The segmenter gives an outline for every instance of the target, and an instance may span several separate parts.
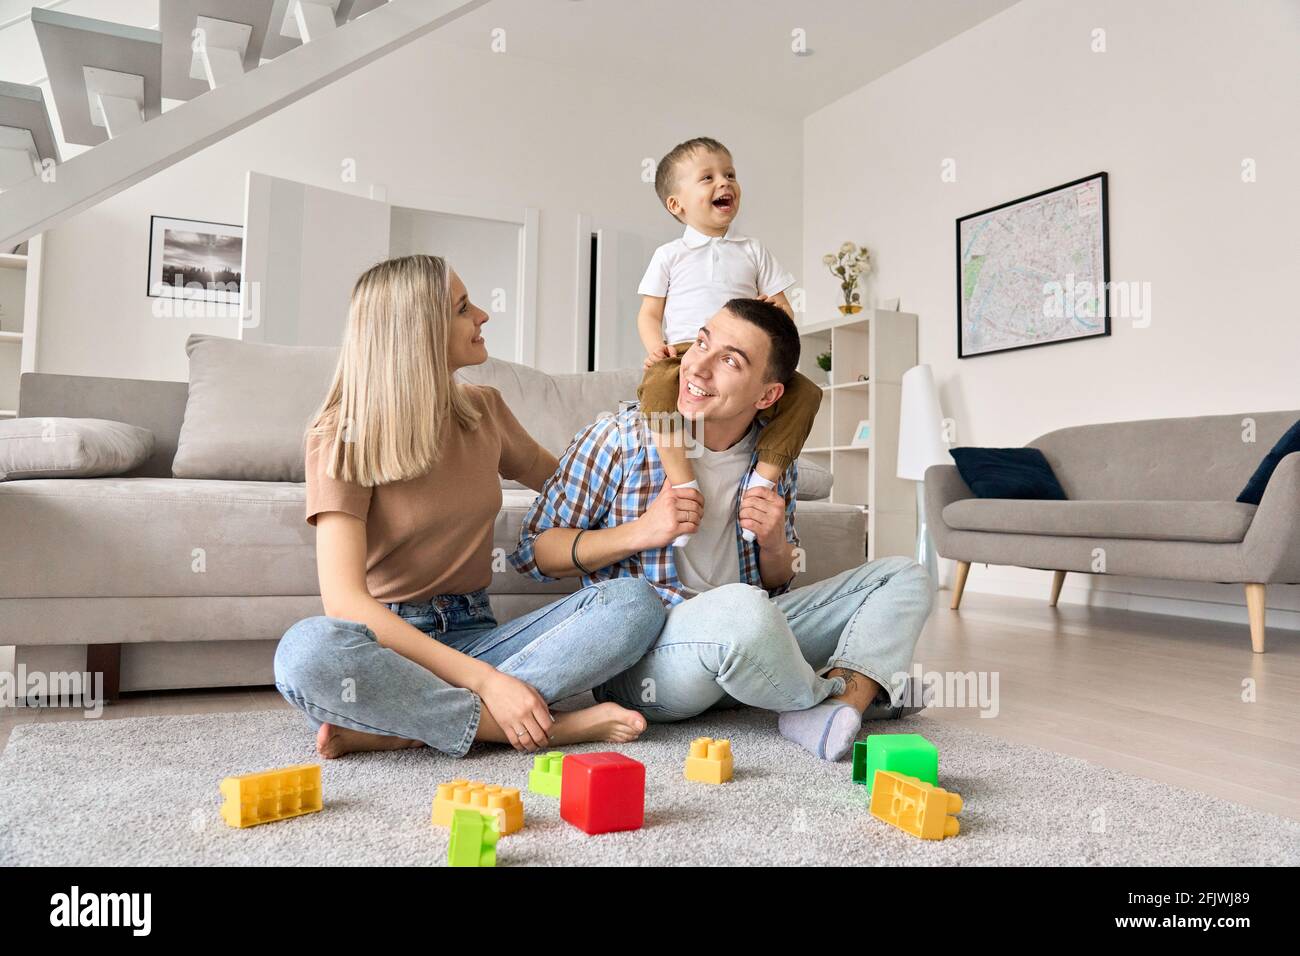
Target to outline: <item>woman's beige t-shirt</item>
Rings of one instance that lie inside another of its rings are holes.
[[[528,474],[542,450],[511,413],[499,392],[492,387],[464,385],[482,413],[477,429],[469,430],[454,423],[447,431],[439,461],[422,477],[370,487],[328,477],[325,472],[327,439],[309,435],[306,451],[306,518],[314,526],[320,513],[336,510],[366,521],[367,551],[367,587],[372,597],[383,603],[420,603],[440,594],[466,594],[487,586],[491,578],[491,551],[494,526],[502,501],[499,477],[516,480]]]

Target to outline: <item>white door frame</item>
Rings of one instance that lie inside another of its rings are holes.
[[[591,255],[592,219],[591,214],[581,213],[576,216],[576,237],[577,245],[574,301],[575,303],[572,372],[586,372],[590,333],[591,291],[592,272],[598,268]],[[599,272],[596,271],[597,296],[599,296]]]
[[[533,366],[536,359],[536,343],[538,284],[538,259],[540,224],[540,210],[534,207],[519,207],[456,197],[422,196],[413,202],[404,202],[389,195],[389,206],[415,211],[459,216],[513,224],[520,227],[519,243],[517,253],[518,269],[516,279],[518,301],[516,309],[516,356],[519,364]]]

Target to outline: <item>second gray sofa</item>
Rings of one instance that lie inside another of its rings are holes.
[[[1060,501],[977,498],[953,465],[931,466],[925,475],[927,519],[939,554],[958,563],[951,607],[958,608],[971,562],[1054,570],[1051,604],[1056,604],[1067,571],[1243,584],[1245,591],[1254,651],[1265,651],[1265,585],[1300,583],[1300,453],[1288,454],[1277,465],[1258,506],[1235,501],[1263,457],[1300,416],[1293,410],[1085,425],[1052,431],[1029,443],[1043,453],[1069,499]]]

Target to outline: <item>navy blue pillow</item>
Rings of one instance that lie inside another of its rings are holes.
[[[1268,482],[1273,472],[1284,456],[1294,452],[1300,452],[1300,421],[1296,421],[1266,455],[1235,501],[1257,505],[1261,500]]]
[[[1036,447],[1002,449],[982,448],[955,448],[950,450],[960,474],[968,486],[981,498],[1066,500],[1066,496],[1044,455]]]

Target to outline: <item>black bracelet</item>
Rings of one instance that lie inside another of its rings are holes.
[[[571,563],[586,576],[592,576],[593,572],[588,569],[580,563],[577,557],[577,546],[582,535],[586,533],[588,529],[584,529],[579,531],[573,540],[571,550]]]

